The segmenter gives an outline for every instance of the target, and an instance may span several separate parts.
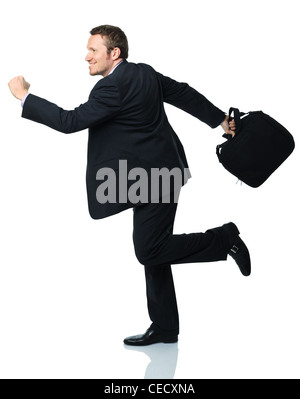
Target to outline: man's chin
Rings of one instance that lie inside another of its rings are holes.
[[[90,73],[89,71],[90,76],[94,76],[101,75],[101,73],[97,72],[90,71]]]
[[[89,72],[90,76],[94,76],[97,75],[97,70],[93,67],[89,67]]]

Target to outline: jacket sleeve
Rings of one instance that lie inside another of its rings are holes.
[[[168,103],[192,115],[208,125],[212,128],[219,126],[225,120],[225,113],[215,106],[201,94],[187,84],[185,83],[180,83],[168,77],[166,77],[161,74],[157,73],[160,81],[163,93],[163,98],[164,102]]]
[[[121,104],[119,93],[117,88],[110,80],[107,84],[97,84],[92,91],[88,101],[71,111],[67,111],[44,99],[31,94],[27,97],[23,108],[22,117],[45,125],[62,133],[74,133],[104,122],[108,120],[117,114],[121,108]]]

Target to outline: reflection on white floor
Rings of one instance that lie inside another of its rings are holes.
[[[141,347],[137,347],[125,345],[123,347],[127,350],[145,353],[149,358],[150,361],[146,368],[144,379],[173,379],[175,374],[177,364],[178,356],[178,343],[168,344],[159,343],[153,345]]]

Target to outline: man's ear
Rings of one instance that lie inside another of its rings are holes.
[[[115,47],[112,51],[112,56],[113,60],[116,60],[120,58],[121,50],[117,47]]]

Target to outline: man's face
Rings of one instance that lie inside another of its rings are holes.
[[[93,76],[97,75],[101,75],[104,77],[108,75],[114,64],[113,53],[107,54],[107,50],[105,37],[101,37],[98,33],[97,35],[92,35],[89,39],[87,46],[88,54],[85,59],[89,64],[90,75]]]

